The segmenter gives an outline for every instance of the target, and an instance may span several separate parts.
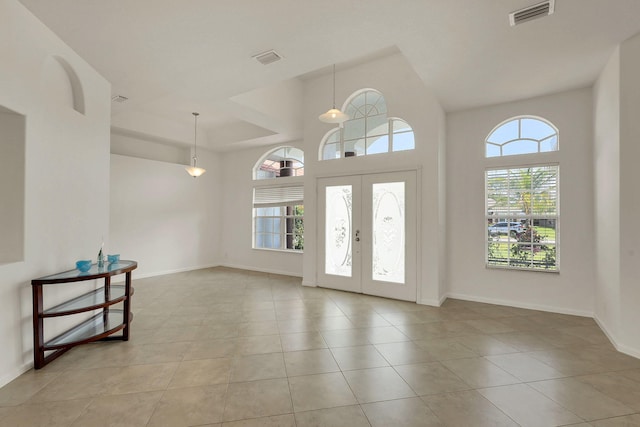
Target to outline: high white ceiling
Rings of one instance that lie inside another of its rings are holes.
[[[301,76],[330,71],[331,64],[346,64],[398,49],[437,96],[446,112],[592,85],[616,45],[640,31],[640,0],[556,0],[554,15],[511,28],[507,13],[534,4],[539,0],[281,0],[19,0],[111,83],[113,93],[130,98],[125,104],[113,103],[112,126],[115,132],[145,135],[152,139],[189,144],[193,127],[192,110],[201,112],[199,125],[207,137],[204,145],[213,150],[230,150],[291,140],[301,137],[302,119],[300,115]],[[257,63],[251,56],[273,48],[285,58],[267,67]],[[278,108],[269,108],[269,100],[279,99]]]

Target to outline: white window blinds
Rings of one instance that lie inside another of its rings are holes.
[[[285,206],[290,205],[299,205],[303,204],[304,198],[304,186],[287,186],[285,187],[260,187],[254,188],[254,193],[253,204],[254,208],[265,207]]]
[[[544,217],[557,215],[558,189],[558,166],[541,166],[539,167],[519,168],[495,170],[488,170],[486,173],[487,215]]]

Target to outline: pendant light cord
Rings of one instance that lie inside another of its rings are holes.
[[[194,131],[194,154],[193,158],[194,162],[194,166],[196,165],[197,157],[197,122],[199,113],[195,112],[191,114],[193,114],[195,118]]]
[[[333,67],[333,107],[335,110],[336,106],[335,100],[336,98],[336,85],[335,81],[336,77],[336,67],[334,62]]]

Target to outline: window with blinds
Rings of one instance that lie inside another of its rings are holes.
[[[287,250],[299,252],[304,249],[304,208],[303,204],[304,198],[304,186],[285,186],[283,187],[260,187],[254,188],[253,208],[254,226],[253,234],[254,238],[253,247],[257,249],[266,249]]]
[[[552,123],[541,117],[527,116],[517,116],[504,121],[491,131],[485,140],[485,156],[490,167],[485,170],[485,224],[487,233],[485,261],[488,267],[494,267],[546,271],[559,271],[559,164],[550,162],[558,159],[559,143],[559,131]],[[544,162],[535,166],[523,166],[518,159],[525,159],[528,164]]]
[[[302,204],[304,199],[304,188],[301,184],[300,186],[272,187],[258,187],[254,188],[254,207],[265,207],[282,206],[294,204]]]
[[[487,243],[486,262],[488,266],[554,271],[558,270],[557,256],[559,213],[558,205],[559,199],[559,165],[539,166],[485,170]]]

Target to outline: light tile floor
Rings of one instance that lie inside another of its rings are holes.
[[[565,425],[601,427],[640,426],[640,361],[615,351],[593,319],[449,299],[441,308],[301,286],[300,279],[221,268],[216,268],[134,281],[132,339],[128,342],[96,343],[75,348],[40,371],[29,371],[0,390],[0,427],[68,426],[77,427],[109,426],[132,427],[345,426],[550,426]]]

